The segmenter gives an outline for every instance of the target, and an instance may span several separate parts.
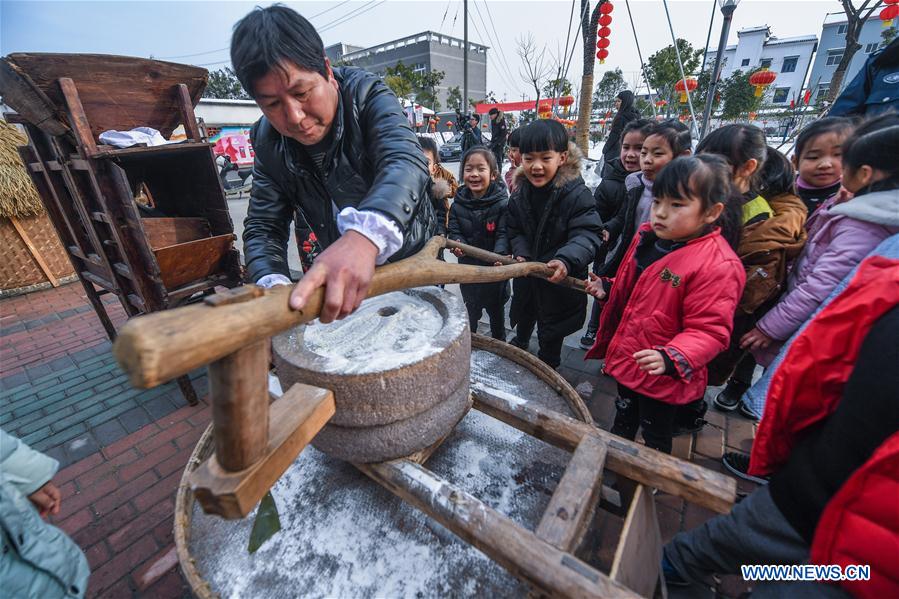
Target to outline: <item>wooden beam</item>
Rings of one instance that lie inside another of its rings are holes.
[[[121,328],[114,351],[119,364],[128,374],[133,385],[142,388],[151,388],[203,366],[234,352],[249,343],[273,336],[285,330],[317,318],[323,304],[324,288],[315,289],[303,310],[292,310],[288,303],[291,287],[280,286],[267,290],[263,296],[241,304],[215,307],[199,304],[158,312],[139,319],[132,319]],[[397,290],[442,283],[470,283],[495,282],[532,274],[545,268],[545,264],[532,262],[496,267],[452,264],[436,260],[436,254],[446,241],[437,236],[431,240],[424,249],[415,256],[377,268],[366,297],[373,297]]]
[[[182,117],[182,121],[187,139],[191,141],[198,142],[202,140],[195,115],[189,89],[185,84],[179,82],[176,86],[177,104]]]
[[[16,217],[10,216],[9,220],[25,244],[29,252],[45,276],[53,287],[58,287],[59,283],[44,259]]]
[[[196,498],[206,513],[214,513],[228,519],[244,518],[281,476],[301,451],[333,415],[335,410],[333,393],[328,390],[296,383],[280,398],[269,404],[268,444],[265,456],[247,469],[237,472],[229,472],[223,469],[214,455],[198,467],[190,476],[190,484]]]
[[[78,142],[85,150],[88,155],[94,155],[97,151],[96,142],[92,133],[90,124],[84,111],[78,92],[72,79],[67,77],[63,77],[58,80],[61,91],[68,109],[69,117]]]
[[[269,421],[268,367],[270,360],[270,342],[266,340],[253,343],[222,359],[210,364],[208,368],[210,395],[213,399],[212,412],[217,461],[222,468],[231,472],[240,471],[250,467],[264,456],[267,448]]]
[[[590,434],[584,436],[575,451],[550,501],[536,530],[537,536],[561,550],[568,552],[574,552],[586,532],[595,510],[600,494],[602,475],[607,453],[606,444],[596,435]]]
[[[568,451],[574,451],[584,436],[590,434],[598,435],[608,446],[607,464],[609,469],[633,480],[688,500],[699,505],[723,514],[729,513],[736,499],[736,481],[732,478],[646,447],[611,434],[598,428],[528,403],[521,399],[507,394],[502,395],[489,393],[480,388],[474,388],[472,392],[475,400],[475,408],[522,431]]]
[[[632,589],[644,597],[653,597],[656,586],[660,581],[660,564],[663,546],[652,491],[643,485],[638,485],[628,511],[610,571],[610,575],[612,579]],[[663,596],[667,594],[662,584]]]
[[[403,459],[376,464],[356,464],[357,468],[403,500],[414,506],[501,565],[515,576],[556,597],[572,597],[635,598],[635,594],[569,553],[561,551],[459,488],[440,478],[425,468],[408,460]]]

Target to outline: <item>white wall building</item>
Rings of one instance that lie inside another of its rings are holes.
[[[738,43],[727,47],[724,52],[721,79],[725,79],[737,71],[747,72],[766,67],[777,74],[777,80],[766,90],[764,102],[779,105],[788,105],[792,99],[799,100],[803,92],[806,80],[818,43],[818,36],[810,35],[780,39],[772,35],[769,26],[760,26],[743,29],[737,32]],[[717,51],[709,51],[706,57],[706,69],[711,70],[714,66]]]
[[[844,12],[827,14],[822,27],[820,49],[815,59],[808,85],[813,89],[813,103],[828,92],[833,75],[843,56],[846,44],[845,36],[847,27],[847,20]],[[861,30],[858,42],[861,46],[854,56],[843,79],[842,89],[852,80],[872,53],[882,46],[882,33],[884,29],[879,17],[880,9],[873,12],[871,17],[866,21]]]

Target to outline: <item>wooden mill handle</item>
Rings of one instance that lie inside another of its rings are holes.
[[[259,295],[241,303],[210,302],[157,312],[132,319],[122,327],[113,346],[113,353],[134,387],[151,388],[225,357],[254,342],[269,338],[297,325],[314,320],[320,313],[324,298],[324,288],[317,289],[302,310],[292,310],[287,303],[293,286],[277,286],[248,296]],[[436,260],[437,253],[445,244],[445,238],[435,237],[415,256],[376,269],[367,296],[372,297],[399,290],[434,284],[495,282],[523,276],[543,276],[546,264],[528,262],[496,267],[451,264]]]
[[[446,241],[446,247],[452,249],[461,249],[465,255],[475,259],[490,263],[500,263],[504,265],[511,265],[518,264],[517,260],[511,257],[502,255],[456,241],[448,239]],[[558,285],[581,291],[586,293],[586,281],[566,276]],[[530,275],[547,279],[555,272],[549,267],[542,264],[542,269]]]

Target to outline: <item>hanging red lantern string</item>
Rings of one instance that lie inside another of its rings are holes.
[[[899,0],[884,0],[884,4],[888,5],[884,7],[879,16],[884,27],[891,27],[895,18],[899,15],[899,6],[896,5]]]
[[[606,49],[600,49],[597,53],[596,55],[600,62],[600,64],[604,64],[605,60],[609,55],[609,51]]]
[[[605,38],[601,38],[597,43],[597,48],[600,49],[607,48],[611,45],[609,39]]]
[[[600,4],[599,10],[602,15],[608,15],[612,13],[614,9],[613,3],[607,1],[601,5]]]
[[[611,31],[609,27],[601,27],[597,32],[597,37],[600,38],[606,38],[610,37],[611,33]]]
[[[598,39],[597,44],[598,51],[596,55],[602,65],[605,63],[605,59],[609,56],[609,50],[610,42],[608,39],[611,34],[611,30],[609,26],[612,22],[612,18],[610,14],[614,9],[611,2],[605,1],[599,8],[600,16],[598,19],[598,24],[600,27],[597,32]]]
[[[612,22],[612,16],[607,14],[602,14],[598,19],[598,23],[600,27],[608,27]]]

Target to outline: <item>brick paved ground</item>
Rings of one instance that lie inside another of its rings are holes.
[[[197,406],[189,407],[174,384],[147,391],[133,390],[113,362],[106,336],[77,283],[0,301],[0,426],[61,461],[64,466],[55,479],[63,494],[63,510],[53,521],[70,534],[85,551],[92,569],[89,591],[91,597],[184,597],[191,595],[178,570],[173,541],[174,495],[187,458],[211,418],[205,399]],[[751,421],[710,411],[707,424],[690,448],[681,441],[676,451],[713,470],[722,471],[719,458],[726,449],[748,450],[755,430]],[[584,363],[582,350],[566,347],[560,372],[580,391],[600,426],[609,429],[614,413],[614,381],[598,374],[597,362]],[[707,511],[661,493],[656,497],[663,539],[667,541],[679,530],[692,528],[712,515]],[[601,562],[608,563],[623,520],[601,512],[595,535]],[[740,581],[728,577],[718,586],[723,596],[736,597],[746,588]],[[125,318],[121,309],[114,301],[107,300],[112,319],[118,324]],[[205,375],[197,372],[192,376],[202,398],[206,395]],[[715,596],[691,587],[689,595],[671,594],[675,597]],[[752,491],[752,484],[739,482],[741,492]]]

